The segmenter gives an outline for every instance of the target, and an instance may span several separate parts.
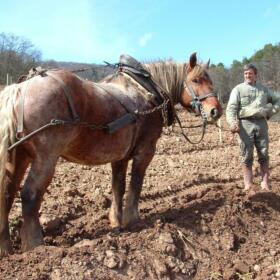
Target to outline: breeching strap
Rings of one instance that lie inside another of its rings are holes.
[[[59,83],[63,90],[68,102],[72,116],[72,117],[74,121],[78,121],[79,120],[79,116],[76,111],[73,103],[72,96],[72,90],[65,84],[63,80],[51,72],[49,71],[42,70],[41,72],[39,71],[37,75],[39,75],[43,76],[47,75],[51,77]],[[19,140],[23,138],[23,130],[24,110],[24,106],[25,98],[29,85],[32,81],[32,79],[28,79],[26,84],[24,88],[23,89],[23,93],[21,97],[18,116],[18,121],[16,137]]]
[[[47,71],[47,75],[51,77],[59,83],[63,89],[65,95],[68,101],[70,108],[72,116],[74,120],[75,121],[79,120],[79,116],[76,111],[74,106],[73,101],[71,96],[73,95],[72,92],[71,88],[66,85],[62,79],[52,73],[53,72]]]

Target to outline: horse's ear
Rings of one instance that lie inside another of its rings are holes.
[[[197,63],[197,59],[196,52],[194,53],[190,56],[189,62],[189,66],[192,70],[196,65]]]

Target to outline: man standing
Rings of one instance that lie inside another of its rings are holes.
[[[261,188],[266,191],[270,190],[269,177],[269,159],[268,150],[269,144],[267,119],[280,110],[280,99],[271,91],[257,82],[257,68],[252,64],[248,64],[244,66],[244,82],[238,85],[232,90],[226,111],[226,118],[232,133],[238,133],[240,138],[240,147],[242,159],[242,165],[245,191],[253,188],[253,174],[252,170],[254,146],[256,147],[262,180],[261,184]]]

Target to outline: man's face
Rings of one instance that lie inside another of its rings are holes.
[[[249,70],[245,70],[244,73],[244,81],[248,83],[249,84],[255,84],[257,79],[257,75],[255,73],[253,69],[247,69]]]

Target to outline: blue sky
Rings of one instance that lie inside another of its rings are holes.
[[[275,44],[280,42],[280,0],[268,0],[264,1],[248,0],[222,1],[214,0],[210,1],[202,0],[198,1],[180,0],[49,0],[0,0],[0,32],[10,33],[27,38],[42,52],[42,58],[63,61],[94,63],[100,63],[104,61],[117,62],[120,54],[127,53],[142,61],[172,58],[177,61],[186,61],[192,52],[197,52],[200,59],[204,61],[210,58],[213,63],[221,62],[229,67],[234,59],[241,60],[252,55],[267,43]]]

